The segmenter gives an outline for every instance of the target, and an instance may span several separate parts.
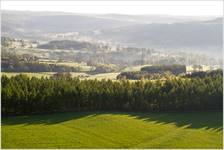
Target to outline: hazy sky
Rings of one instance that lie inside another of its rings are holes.
[[[223,15],[223,1],[1,1],[1,9],[6,10],[19,10],[42,11],[54,11],[82,13],[92,13],[103,14],[107,13],[128,14],[133,14],[137,15],[146,14],[171,15],[199,16],[219,16]]]

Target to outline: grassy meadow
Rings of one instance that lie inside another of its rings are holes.
[[[203,148],[222,148],[222,133],[222,112],[199,112],[177,113],[172,113],[124,112],[96,112],[77,112],[42,115],[27,116],[7,117],[2,117],[2,148]]]

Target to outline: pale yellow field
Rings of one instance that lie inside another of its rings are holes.
[[[139,66],[133,66],[127,67],[123,69],[124,72],[131,71],[140,71],[142,67],[149,66],[151,65],[141,65]]]
[[[88,79],[100,79],[98,80],[105,79],[116,80],[116,78],[119,73],[101,73],[103,74],[90,75],[92,76],[88,77]]]
[[[74,77],[80,77],[82,79],[95,79],[99,80],[106,79],[116,80],[116,78],[119,73],[105,73],[93,75],[90,75],[86,73],[80,72],[74,72],[69,74],[73,75],[71,76]],[[11,73],[7,72],[8,73],[4,72],[1,72],[1,75],[5,75],[9,77],[15,76],[21,74],[27,75],[27,76],[31,77],[35,77],[39,78],[44,77],[48,77],[52,76],[55,72],[41,72],[35,73],[19,72],[9,72]]]
[[[6,75],[7,77],[11,77],[21,74],[26,75],[30,77],[35,77],[39,78],[44,77],[49,77],[53,75],[55,73],[53,72],[43,72],[35,73],[21,72],[6,72],[8,73],[4,72],[1,72],[1,75]]]

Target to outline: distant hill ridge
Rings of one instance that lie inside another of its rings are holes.
[[[222,57],[222,17],[188,17],[184,16],[140,15],[104,14],[106,15],[92,14],[77,14],[71,13],[49,12],[26,12],[2,11],[2,36],[40,40],[52,40],[47,34],[61,34],[71,32],[77,32],[79,36],[83,36],[86,38],[90,38],[107,42],[112,42],[127,46],[154,48],[166,51],[184,51],[204,53],[216,57]]]

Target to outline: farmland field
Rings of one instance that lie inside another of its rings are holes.
[[[49,77],[53,75],[55,73],[53,72],[40,72],[36,73],[22,72],[1,72],[1,75],[6,75],[8,77],[12,77],[20,74],[27,75],[29,77],[35,77],[39,78],[44,77]]]
[[[151,66],[149,65],[141,65],[137,66],[131,66],[127,67],[122,70],[123,72],[132,71],[140,71],[142,67]]]
[[[29,116],[7,117],[2,117],[2,148],[222,148],[222,112],[199,112],[177,113],[155,113],[115,112],[98,112],[79,112]]]
[[[103,79],[107,79],[116,80],[116,78],[119,73],[103,73],[92,75],[86,74],[88,73],[80,72],[70,72],[71,76],[74,77],[80,77],[80,79],[97,79],[99,80]],[[39,78],[44,77],[50,77],[57,72],[40,72],[36,73],[20,72],[3,72],[0,74],[5,75],[8,77],[12,77],[20,74],[27,75],[29,77],[35,77]]]

